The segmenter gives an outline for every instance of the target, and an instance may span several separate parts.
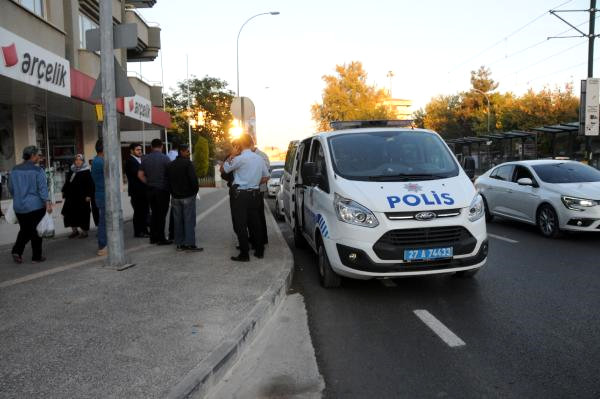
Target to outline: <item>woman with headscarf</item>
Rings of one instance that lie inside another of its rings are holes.
[[[62,214],[64,217],[64,226],[72,228],[72,233],[68,238],[87,238],[90,225],[90,203],[94,193],[94,185],[89,167],[82,154],[77,154],[74,159],[74,162],[67,175],[65,183],[62,189],[64,204],[62,210]]]

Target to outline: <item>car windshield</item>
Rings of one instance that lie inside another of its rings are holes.
[[[279,178],[281,177],[283,173],[283,169],[277,169],[272,171],[270,177],[273,178]]]
[[[343,134],[330,137],[329,142],[334,170],[342,177],[353,180],[391,181],[432,180],[457,176],[459,172],[459,167],[441,139],[436,134],[419,131],[406,131],[397,130],[376,132]]]
[[[548,183],[571,183],[594,182],[600,182],[600,171],[597,170],[587,165],[575,162],[561,162],[559,163],[555,163],[534,165],[533,168],[541,180]]]

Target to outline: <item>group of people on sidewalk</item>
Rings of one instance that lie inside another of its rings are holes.
[[[125,161],[125,172],[128,182],[128,192],[133,210],[134,238],[149,238],[151,244],[168,245],[175,243],[177,251],[198,252],[204,250],[196,245],[195,229],[196,225],[196,197],[199,190],[198,180],[194,166],[190,159],[190,147],[184,144],[178,146],[176,156],[171,152],[164,154],[162,140],[154,139],[151,143],[152,152],[144,156],[142,145],[138,143],[130,144],[130,154]],[[246,133],[233,142],[233,151],[221,165],[221,172],[224,179],[228,181],[233,226],[239,242],[239,255],[230,258],[235,261],[248,262],[251,245],[257,258],[263,258],[267,237],[264,209],[264,193],[269,175],[269,161],[267,156],[255,147],[252,137]],[[62,211],[65,227],[70,227],[72,232],[69,238],[87,237],[90,226],[90,213],[94,213],[93,208],[97,208],[97,235],[98,247],[97,256],[107,255],[106,204],[104,172],[104,150],[102,140],[98,140],[95,146],[97,154],[89,167],[82,154],[76,155],[62,190],[64,202]],[[36,146],[28,146],[23,151],[23,162],[12,169],[9,187],[13,200],[13,206],[20,229],[11,253],[15,263],[23,263],[22,257],[26,244],[31,241],[33,262],[43,262],[45,258],[42,254],[42,239],[35,229],[46,213],[52,213],[52,203],[49,197],[46,175],[42,168],[37,165],[41,154]],[[170,207],[169,239],[165,235],[166,219]]]

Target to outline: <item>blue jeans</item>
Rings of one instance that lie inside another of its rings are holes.
[[[96,203],[99,210],[99,223],[97,227],[97,236],[99,250],[107,246],[106,225],[106,209],[104,203]]]
[[[195,231],[196,223],[196,196],[180,199],[172,198],[171,205],[171,210],[173,215],[174,225],[174,240],[176,245],[192,246],[196,245]]]

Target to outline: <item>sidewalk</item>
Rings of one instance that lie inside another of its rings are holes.
[[[102,261],[88,256],[87,243],[73,245],[73,240],[59,239],[45,246],[49,260],[41,266],[28,263],[19,266],[6,262],[0,264],[0,397],[94,398],[101,397],[145,398],[184,397],[194,389],[201,395],[224,374],[279,303],[291,279],[292,255],[272,217],[268,213],[269,243],[264,259],[238,264],[228,259],[236,253],[225,189],[204,193],[198,204],[197,242],[206,249],[201,253],[180,253],[172,246],[165,247],[151,246],[144,240],[131,239],[131,223],[125,223],[128,253],[136,267],[120,272],[102,267]],[[8,255],[5,249],[0,254],[5,259]]]

